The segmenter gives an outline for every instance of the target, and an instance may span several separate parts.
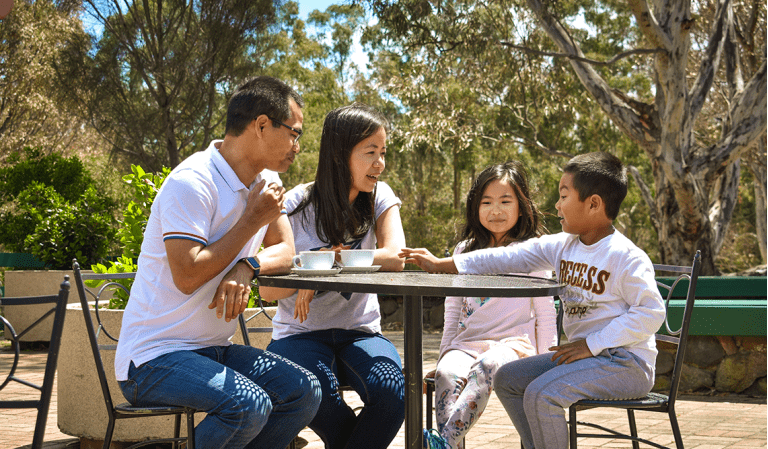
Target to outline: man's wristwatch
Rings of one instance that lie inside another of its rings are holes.
[[[239,262],[243,262],[251,268],[254,272],[253,279],[255,279],[259,274],[260,270],[260,266],[256,258],[254,257],[245,257],[247,258],[242,258],[237,261]]]

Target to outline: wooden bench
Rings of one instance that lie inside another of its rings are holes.
[[[766,298],[768,284],[765,276],[746,277],[732,276],[702,276],[697,279],[696,300],[689,335],[732,336],[766,336],[767,310],[768,302]],[[681,282],[675,289],[670,306],[671,326],[681,322],[688,282]],[[660,281],[670,286],[673,278],[657,277]]]

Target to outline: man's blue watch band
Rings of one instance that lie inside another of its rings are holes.
[[[249,266],[254,272],[253,279],[255,279],[259,274],[260,270],[260,266],[257,259],[254,257],[245,257],[247,258],[242,258],[237,261],[239,262],[243,262]]]

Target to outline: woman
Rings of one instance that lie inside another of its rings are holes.
[[[309,426],[321,437],[327,448],[386,448],[398,432],[404,418],[404,381],[401,362],[395,346],[381,334],[378,298],[375,294],[284,290],[279,296],[289,296],[279,301],[278,311],[273,321],[273,339],[267,349],[292,361],[317,375],[322,387],[322,401],[316,416]],[[286,194],[285,204],[293,230],[296,252],[350,249],[375,249],[373,265],[380,265],[382,271],[402,271],[405,260],[398,255],[405,242],[399,211],[401,203],[389,186],[377,180],[385,169],[386,142],[388,123],[381,113],[368,106],[357,103],[331,111],[324,121],[317,173],[314,183],[298,186]],[[349,385],[358,393],[365,405],[357,417],[338,392],[339,385]]]

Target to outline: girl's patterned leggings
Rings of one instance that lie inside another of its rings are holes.
[[[500,345],[489,350],[476,358],[462,351],[454,350],[447,352],[438,363],[435,381],[435,404],[437,429],[452,449],[459,449],[459,443],[481,415],[487,405],[492,389],[493,376],[500,366],[518,359],[519,355],[514,349]]]

